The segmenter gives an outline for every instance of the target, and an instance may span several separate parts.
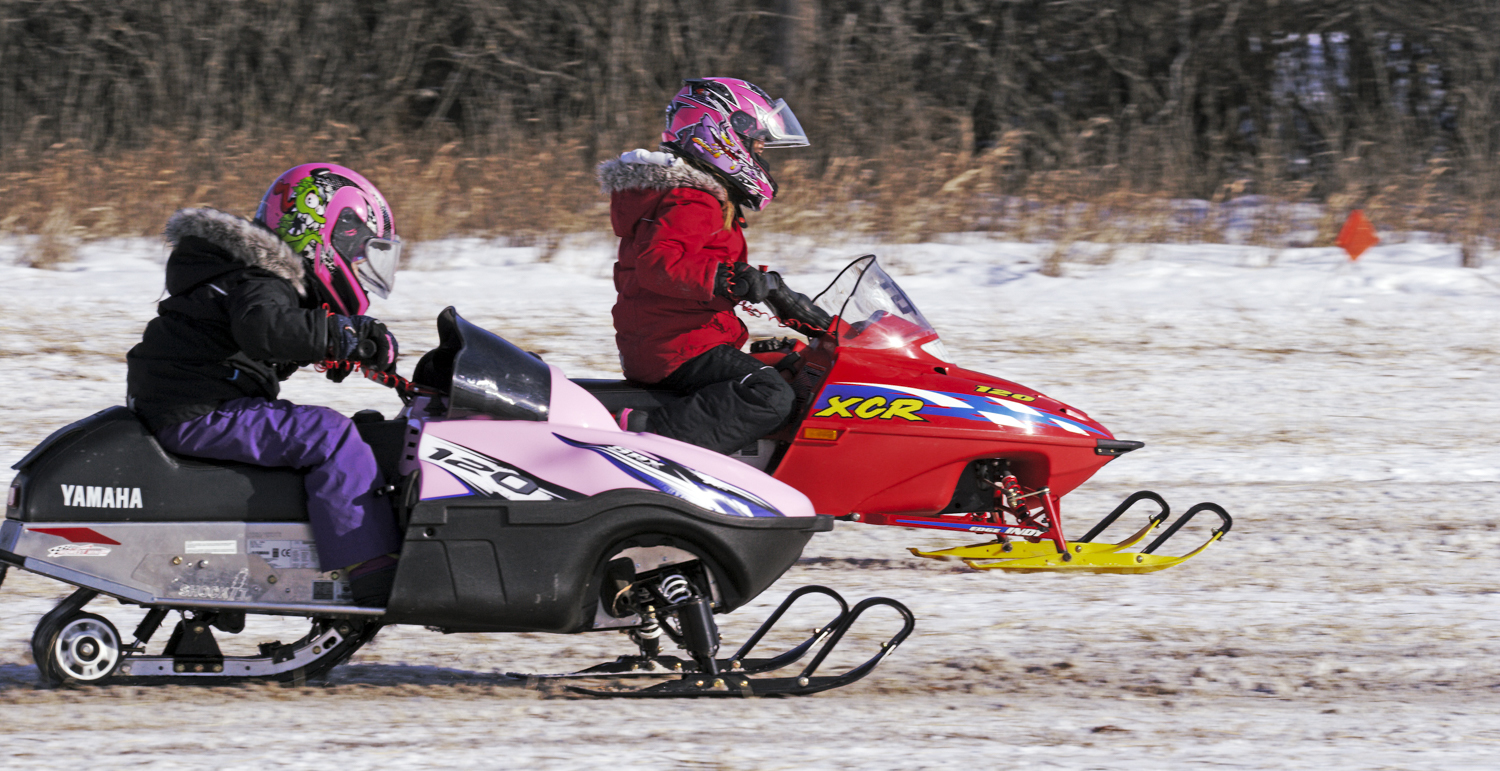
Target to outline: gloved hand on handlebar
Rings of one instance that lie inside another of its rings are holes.
[[[331,314],[328,318],[328,358],[333,361],[365,363],[370,370],[382,372],[394,372],[399,354],[399,346],[394,336],[383,323],[372,317],[360,315],[350,316]],[[340,383],[347,375],[349,370],[329,369],[328,378]]]
[[[720,263],[715,279],[714,294],[732,301],[744,300],[753,303],[765,302],[769,289],[766,274],[746,263]]]
[[[791,326],[809,337],[819,337],[828,329],[832,322],[832,317],[813,303],[810,298],[788,287],[776,271],[763,273],[768,289],[765,302],[783,322],[794,321]]]

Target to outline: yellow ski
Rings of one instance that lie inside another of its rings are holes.
[[[1071,544],[1067,554],[1059,554],[1050,542],[1026,545],[1046,547],[1049,553],[1017,558],[964,559],[966,564],[977,570],[1001,570],[1018,573],[1057,572],[1129,574],[1154,572],[1178,565],[1198,555],[1229,532],[1233,521],[1225,510],[1213,503],[1200,503],[1189,510],[1141,552],[1124,552],[1117,549],[1091,549],[1085,547],[1105,545],[1083,544]],[[1181,556],[1160,556],[1152,553],[1169,539],[1200,511],[1212,511],[1220,517],[1222,523],[1202,545]],[[1154,521],[1146,530],[1155,528]]]
[[[915,556],[934,559],[984,560],[989,559],[1012,560],[1024,558],[1054,556],[1058,554],[1055,544],[1050,539],[1034,543],[1013,540],[1006,542],[997,541],[930,551],[922,551],[909,546],[909,551]],[[1158,527],[1162,520],[1154,518],[1141,529],[1120,543],[1085,543],[1077,542],[1070,544],[1070,550],[1075,554],[1111,553],[1126,549],[1137,544]]]

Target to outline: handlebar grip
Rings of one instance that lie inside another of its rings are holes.
[[[371,359],[377,354],[378,347],[375,341],[366,339],[360,342],[354,352],[353,359],[362,361]]]

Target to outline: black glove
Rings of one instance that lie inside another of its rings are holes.
[[[335,314],[328,317],[328,358],[332,361],[365,363],[371,370],[386,372],[394,371],[399,354],[399,347],[396,340],[383,323],[372,317],[359,315],[345,316]],[[330,379],[343,380],[332,375],[337,370],[330,369]]]
[[[766,304],[771,307],[776,316],[789,326],[810,337],[820,337],[832,323],[832,317],[816,305],[806,296],[787,287],[777,272],[763,273],[767,287]]]
[[[766,274],[746,263],[720,263],[715,279],[714,294],[732,301],[744,300],[753,303],[765,302],[769,287],[766,280]]]

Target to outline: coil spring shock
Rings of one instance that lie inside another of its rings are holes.
[[[1019,502],[1018,480],[1011,470],[1007,459],[988,459],[977,462],[976,469],[979,483],[981,487],[987,487],[994,490],[1001,496],[1004,505],[1010,508],[1015,508]]]
[[[1019,509],[1021,506],[1021,501],[1022,495],[1017,478],[1009,472],[999,482],[998,488],[1003,494],[1007,507],[1013,509]]]
[[[658,619],[651,592],[643,587],[636,587],[632,593],[637,607],[637,613],[641,619],[641,624],[629,630],[629,636],[638,647],[643,656],[652,657],[658,655],[661,650],[661,638],[664,632]]]
[[[688,651],[697,664],[699,672],[710,677],[717,677],[718,667],[715,657],[719,648],[719,636],[709,600],[700,596],[686,576],[674,573],[663,578],[657,583],[657,590],[676,616],[677,630],[666,630],[681,647]]]
[[[658,585],[658,589],[664,599],[670,604],[676,605],[694,598],[695,594],[689,581],[683,575],[674,573],[662,579]]]

